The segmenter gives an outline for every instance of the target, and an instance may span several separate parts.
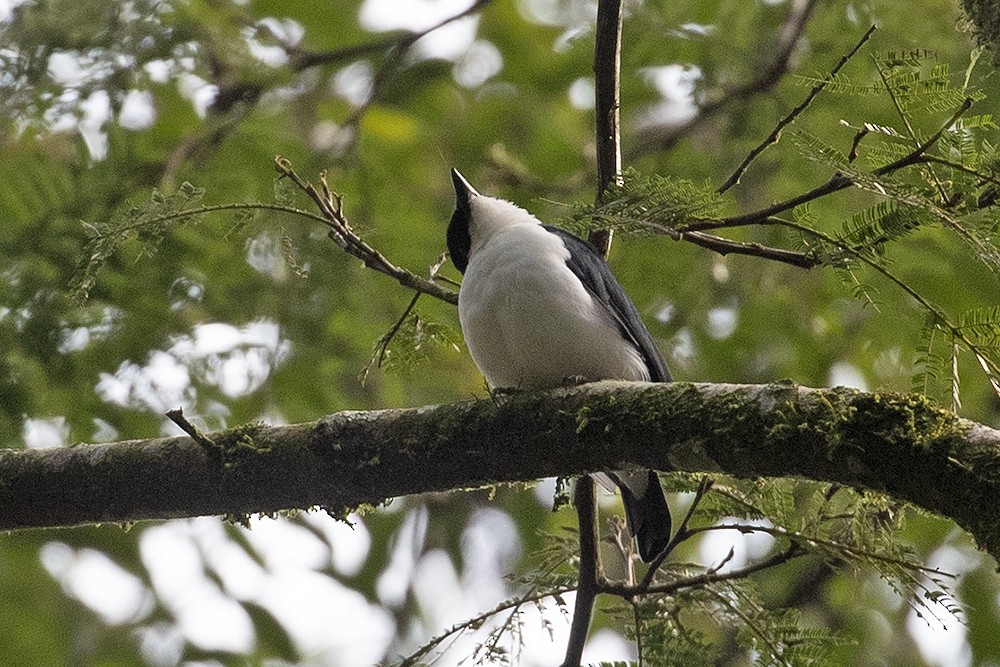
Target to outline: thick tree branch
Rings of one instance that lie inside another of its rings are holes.
[[[218,514],[239,514],[321,506],[335,512],[395,496],[616,469],[628,464],[664,470],[722,472],[741,477],[794,476],[877,490],[952,518],[995,556],[1000,555],[1000,524],[996,520],[1000,490],[1000,431],[959,418],[916,395],[866,393],[849,389],[810,389],[787,383],[756,385],[604,382],[548,392],[531,392],[504,398],[411,409],[337,413],[316,422],[280,427],[253,425],[209,435],[218,448],[205,448],[186,436],[42,450],[0,450],[0,530]]]

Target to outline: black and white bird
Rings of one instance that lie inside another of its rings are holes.
[[[464,276],[459,293],[459,316],[463,335],[474,362],[493,388],[537,389],[564,386],[571,377],[593,381],[609,379],[661,382],[672,380],[666,364],[634,306],[603,258],[589,243],[566,231],[542,224],[537,218],[511,202],[479,194],[455,168],[451,173],[456,195],[456,208],[446,233],[451,261]],[[636,537],[640,558],[649,563],[668,545],[672,521],[657,475],[649,469],[606,473],[621,491],[629,530]]]

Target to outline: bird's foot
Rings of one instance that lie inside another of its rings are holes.
[[[592,380],[581,375],[571,375],[563,378],[561,386],[566,387],[573,387],[588,383]]]
[[[503,396],[516,395],[514,394],[522,393],[524,390],[518,387],[497,387],[489,389],[492,395]]]
[[[516,387],[492,387],[488,389],[490,398],[496,403],[500,402],[504,399],[518,394],[523,393],[523,389]]]

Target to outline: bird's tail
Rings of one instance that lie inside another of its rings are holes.
[[[606,474],[621,490],[629,532],[636,538],[639,554],[643,562],[649,562],[656,558],[668,545],[671,535],[671,517],[661,485],[655,472],[651,470],[643,471],[619,471]]]

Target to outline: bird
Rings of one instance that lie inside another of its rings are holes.
[[[464,340],[476,366],[493,389],[518,390],[557,388],[579,380],[593,381],[613,379],[658,382],[673,381],[667,365],[635,307],[603,257],[591,244],[567,231],[544,224],[536,217],[512,202],[479,193],[457,169],[450,170],[456,197],[455,209],[446,232],[450,260],[463,276],[458,295],[459,319]],[[671,515],[658,477],[653,470],[629,470],[604,473],[621,491],[629,531],[635,538],[641,560],[649,563],[667,548],[671,533]]]

